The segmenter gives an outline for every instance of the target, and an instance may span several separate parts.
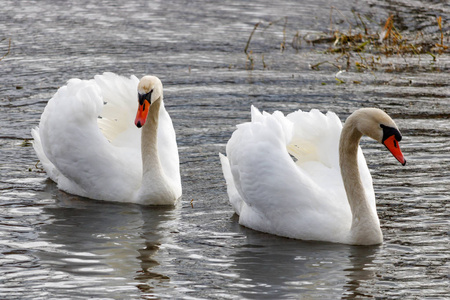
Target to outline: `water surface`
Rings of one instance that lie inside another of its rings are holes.
[[[450,8],[440,1],[374,1],[366,0],[286,2],[275,5],[269,0],[251,4],[245,1],[204,1],[197,3],[189,1],[85,1],[69,4],[63,1],[5,1],[0,12],[0,37],[12,38],[12,49],[0,64],[0,298],[13,299],[140,299],[256,299],[311,298],[326,299],[364,297],[391,298],[443,298],[449,295],[450,146],[449,55],[443,53],[434,62],[431,56],[383,58],[384,63],[401,67],[389,71],[349,72],[342,74],[345,84],[337,84],[334,67],[326,66],[315,72],[308,65],[334,58],[309,45],[303,45],[298,51],[289,46],[281,53],[284,20],[268,27],[269,22],[289,17],[284,36],[289,43],[297,31],[316,34],[328,30],[330,7],[335,6],[351,20],[353,10],[380,21],[393,13],[399,17],[399,27],[408,32],[422,31],[431,35],[439,34],[434,17],[442,15],[447,34]],[[228,201],[218,158],[236,125],[249,120],[251,104],[267,111],[280,110],[285,113],[300,109],[333,110],[344,120],[355,108],[374,106],[385,110],[394,117],[404,136],[401,147],[409,163],[403,168],[378,144],[364,138],[362,145],[373,176],[384,243],[371,248],[292,240],[260,233],[240,226]],[[126,76],[152,74],[159,76],[164,83],[166,106],[173,119],[180,151],[183,197],[174,208],[157,208],[92,201],[60,192],[41,170],[29,141],[31,128],[38,125],[40,116],[49,98],[71,77],[87,79],[105,71],[112,71]],[[254,70],[247,70],[244,48],[254,24],[261,21],[266,30],[257,31],[251,45],[255,60]],[[335,15],[336,27],[346,31],[349,26]],[[0,53],[7,52],[7,41],[1,41]]]

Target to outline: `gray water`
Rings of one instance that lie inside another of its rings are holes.
[[[450,7],[446,1],[364,0],[259,2],[237,1],[78,1],[76,5],[62,1],[2,1],[0,13],[0,52],[0,57],[8,51],[8,38],[11,42],[10,52],[0,63],[0,299],[291,299],[382,298],[444,298],[449,296],[450,250],[450,153],[450,61],[448,53],[437,56],[436,62],[428,55],[383,58],[384,68],[362,72],[352,70],[341,75],[346,84],[337,84],[335,67],[325,64],[318,70],[312,70],[309,65],[336,58],[306,43],[296,50],[289,45],[295,33],[316,34],[329,29],[330,6],[336,7],[353,23],[352,9],[375,20],[385,20],[391,13],[396,15],[400,29],[413,34],[419,30],[427,35],[439,36],[434,17],[442,15],[448,44]],[[404,168],[380,145],[366,139],[361,142],[373,177],[384,242],[380,246],[362,247],[286,239],[257,232],[240,226],[229,204],[218,158],[237,123],[248,121],[251,104],[263,110],[288,112],[315,108],[334,111],[344,120],[355,108],[373,106],[384,109],[395,119],[403,134],[402,149],[409,163]],[[156,208],[94,201],[60,192],[41,170],[29,141],[31,128],[36,126],[48,99],[71,77],[88,79],[106,70],[126,76],[152,74],[159,76],[164,83],[166,106],[173,119],[180,152],[183,196],[175,208]],[[249,70],[244,48],[255,23],[261,22],[261,29],[256,32],[250,45],[255,61],[254,70]],[[348,30],[348,23],[334,11],[335,29]],[[287,45],[285,52],[280,51],[284,28]]]

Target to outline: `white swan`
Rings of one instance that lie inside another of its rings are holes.
[[[220,154],[223,171],[231,204],[238,215],[240,224],[259,231],[297,239],[325,241],[349,244],[378,244],[382,242],[382,234],[376,208],[371,176],[358,142],[362,135],[366,135],[384,144],[403,165],[406,163],[398,144],[401,139],[401,135],[394,121],[385,113],[379,109],[367,108],[357,110],[346,121],[344,127],[336,114],[329,112],[325,115],[317,110],[306,112],[298,111],[285,116],[280,112],[262,114],[252,106],[252,118],[251,122],[238,125],[226,147],[227,157]]]
[[[162,82],[155,76],[145,76],[140,81],[134,76],[127,78],[111,73],[105,73],[90,80],[70,79],[66,86],[61,87],[48,103],[41,117],[39,126],[32,130],[34,141],[33,146],[45,170],[51,179],[57,183],[60,189],[72,194],[99,200],[136,203],[146,205],[173,205],[181,195],[182,191],[179,167],[179,160],[175,133],[170,116],[164,107]]]

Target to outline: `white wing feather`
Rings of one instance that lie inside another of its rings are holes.
[[[342,232],[348,232],[351,225],[351,214],[340,172],[338,153],[339,138],[342,127],[342,123],[334,113],[323,114],[316,110],[307,113],[300,111],[292,113],[285,117],[280,111],[272,114],[262,113],[252,106],[252,121],[238,125],[227,145],[227,157],[221,157],[224,174],[227,182],[229,198],[235,210],[240,216],[240,223],[245,226],[265,232],[293,238],[335,241],[340,241]],[[374,203],[373,188],[371,184],[371,177],[361,151],[359,157],[362,179]]]

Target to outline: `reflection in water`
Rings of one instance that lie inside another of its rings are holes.
[[[296,33],[329,32],[330,1],[291,1],[260,1],[256,4],[248,1],[113,1],[79,1],[68,6],[62,1],[2,1],[0,28],[7,39],[0,46],[5,50],[8,37],[12,38],[11,53],[0,62],[0,299],[98,298],[125,299],[151,298],[174,299],[311,298],[322,299],[372,296],[376,298],[448,298],[450,194],[449,189],[450,175],[449,102],[449,53],[435,56],[381,58],[396,67],[393,73],[374,71],[346,72],[346,84],[336,84],[334,66],[324,64],[315,72],[308,65],[336,59],[304,45],[297,53],[289,45],[283,53],[278,48],[284,37],[283,21],[267,26],[268,22],[287,17],[286,40],[287,45]],[[236,125],[249,120],[250,104],[268,112],[319,109],[324,112],[330,109],[343,118],[357,107],[376,106],[395,116],[405,138],[404,154],[410,162],[400,171],[378,146],[365,145],[364,151],[374,179],[378,210],[385,239],[382,247],[364,248],[288,240],[246,230],[230,219],[232,213],[217,153],[222,152]],[[29,143],[30,129],[37,125],[48,99],[71,77],[90,78],[105,71],[126,75],[157,74],[165,81],[167,105],[177,133],[184,193],[181,203],[174,209],[157,209],[82,200],[56,191],[54,184],[45,185],[46,176],[35,169],[37,158]],[[424,30],[424,37],[437,37],[436,16],[442,16],[445,31],[450,15],[448,1],[341,0],[338,8],[346,17],[333,14],[334,21],[343,20],[336,28],[344,32],[355,16],[383,21],[393,12],[400,26]],[[256,70],[244,70],[247,59],[242,51],[256,22],[261,23],[251,42]],[[269,66],[263,69],[262,60]]]
[[[39,238],[46,241],[50,249],[38,253],[42,263],[55,271],[54,281],[63,276],[69,276],[71,284],[64,286],[66,294],[73,283],[75,289],[68,293],[72,295],[84,294],[101,295],[103,289],[127,293],[135,293],[139,294],[134,286],[130,284],[130,279],[135,278],[137,288],[149,294],[154,286],[170,279],[165,275],[157,273],[151,270],[159,264],[155,257],[161,244],[170,239],[170,234],[177,222],[177,207],[146,207],[135,205],[114,204],[86,199],[69,195],[55,190],[57,200],[56,205],[44,208],[43,213],[50,215],[51,222],[43,226]],[[57,286],[47,287],[54,290],[51,295],[57,295]],[[54,184],[49,182],[48,187],[53,190]]]
[[[176,208],[170,207],[140,207],[144,222],[141,236],[144,241],[144,247],[138,250],[139,254],[138,258],[140,261],[141,270],[139,270],[134,278],[139,284],[137,285],[140,290],[145,293],[149,293],[153,292],[155,287],[160,285],[170,280],[168,276],[152,271],[153,268],[160,265],[160,264],[155,257],[160,247],[161,243],[167,242],[171,232],[176,228]]]
[[[376,275],[374,269],[372,268],[374,259],[376,255],[379,251],[379,246],[371,246],[367,247],[361,246],[351,246],[349,255],[350,261],[349,268],[345,269],[348,273],[346,276],[348,280],[344,287],[346,291],[342,294],[344,299],[352,299],[360,297],[370,297],[374,295],[369,295],[365,292],[360,290],[361,284],[365,282],[370,282]]]
[[[287,239],[253,231],[245,228],[240,228],[247,237],[247,243],[240,248],[243,248],[235,253],[235,262],[234,271],[239,274],[239,282],[245,281],[248,285],[241,285],[241,295],[246,298],[259,299],[273,299],[274,295],[279,298],[320,297],[331,299],[336,299],[341,297],[350,298],[357,296],[369,296],[359,290],[360,283],[369,281],[375,276],[375,272],[366,268],[372,265],[375,255],[380,247],[376,246],[365,247]]]

